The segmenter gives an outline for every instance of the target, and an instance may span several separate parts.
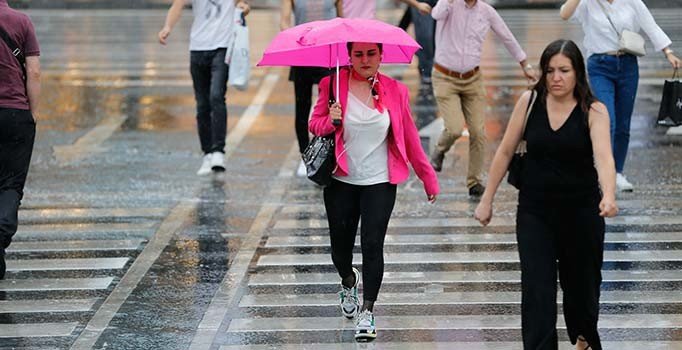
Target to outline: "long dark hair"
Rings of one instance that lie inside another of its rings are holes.
[[[580,105],[582,111],[587,114],[592,104],[596,100],[588,83],[585,65],[582,53],[576,44],[572,40],[560,39],[549,44],[542,53],[540,61],[541,76],[534,88],[540,97],[542,97],[541,101],[545,101],[547,94],[546,78],[549,64],[551,58],[558,54],[562,54],[570,59],[572,65],[576,75],[576,85],[572,94]]]

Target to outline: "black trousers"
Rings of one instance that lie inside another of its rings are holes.
[[[312,100],[313,86],[318,83],[324,77],[331,74],[331,70],[325,68],[313,67],[292,67],[290,71],[289,80],[294,82],[295,102],[295,130],[298,142],[300,154],[303,153],[309,143],[308,121],[312,105]]]
[[[197,126],[202,150],[205,154],[215,152],[224,152],[227,127],[227,111],[225,97],[229,72],[228,66],[225,62],[226,48],[220,48],[215,50],[205,51],[190,51],[190,68],[195,96],[197,113]]]
[[[27,110],[0,108],[0,254],[4,255],[4,250],[9,246],[18,226],[18,211],[20,202],[23,197],[23,191],[27,176],[35,138],[36,125],[31,112]],[[0,269],[0,273],[4,273],[4,269]]]
[[[362,217],[361,236],[363,294],[363,300],[375,302],[382,282],[384,269],[383,246],[389,220],[395,203],[397,186],[389,183],[383,183],[365,186],[353,185],[334,180],[324,190],[324,200],[329,224],[332,254],[332,260],[341,278],[346,278],[352,274],[353,251],[359,221]]]
[[[521,264],[522,280],[522,330],[524,350],[556,350],[558,346],[556,326],[557,268],[563,295],[563,311],[569,337],[574,345],[578,336],[583,336],[594,350],[602,350],[597,328],[605,227],[604,219],[598,215],[599,194],[580,199],[574,199],[569,201],[553,200],[536,201],[520,197],[517,215],[517,238]]]

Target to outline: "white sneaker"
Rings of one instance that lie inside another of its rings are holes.
[[[341,311],[343,316],[349,319],[354,318],[357,314],[360,308],[358,294],[358,288],[360,276],[359,271],[355,267],[351,268],[355,278],[355,283],[352,287],[348,288],[342,285],[342,289],[339,293]]]
[[[632,192],[633,190],[633,186],[622,173],[617,173],[616,178],[616,183],[617,191],[626,192]]]
[[[368,310],[363,310],[358,316],[356,320],[356,326],[355,337],[356,341],[370,341],[375,339],[377,334],[376,331],[375,319],[373,313]]]
[[[204,154],[201,167],[199,169],[196,174],[200,176],[208,175],[212,171],[211,166],[212,154]]]
[[[212,153],[211,154],[211,168],[213,171],[220,172],[225,172],[224,153],[222,152],[217,151]]]
[[[307,177],[307,171],[305,163],[302,161],[301,161],[296,171],[296,176],[301,177]]]

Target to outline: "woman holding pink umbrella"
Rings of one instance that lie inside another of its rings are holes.
[[[423,182],[428,202],[435,202],[439,187],[436,175],[422,148],[416,127],[411,116],[408,90],[405,85],[378,72],[383,53],[383,44],[356,42],[347,44],[350,67],[341,69],[337,76],[323,78],[319,84],[319,96],[309,123],[309,130],[317,136],[335,134],[337,168],[334,173],[332,183],[324,189],[324,199],[330,231],[332,260],[341,278],[340,304],[342,314],[349,318],[356,317],[355,339],[359,341],[373,340],[376,336],[376,326],[373,311],[383,277],[383,244],[389,220],[395,203],[397,184],[404,182],[409,176],[408,163],[411,163],[417,175]],[[359,271],[352,266],[353,250],[360,217],[363,225],[360,230],[362,254],[363,304],[359,305],[358,295]],[[338,79],[338,87],[333,90],[338,102],[328,106],[331,79]]]

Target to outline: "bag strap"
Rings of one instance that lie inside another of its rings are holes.
[[[609,22],[616,33],[618,37],[620,37],[620,33],[614,24],[607,11],[601,1],[605,1],[603,0],[596,0],[596,1],[599,5],[606,16]]]
[[[525,140],[525,132],[528,119],[531,112],[536,99],[537,95],[536,91],[533,88],[531,91],[531,96],[529,99],[524,121],[523,125],[522,134],[522,140]]]
[[[25,61],[25,57],[20,47],[16,43],[2,27],[0,27],[0,36],[8,47],[12,55],[17,59],[22,70],[24,82],[25,82],[27,74],[26,73]]]
[[[331,76],[330,74],[329,89],[329,95],[328,93],[329,98],[328,102],[330,106],[336,102],[336,101],[333,89],[335,76],[333,73]]]

